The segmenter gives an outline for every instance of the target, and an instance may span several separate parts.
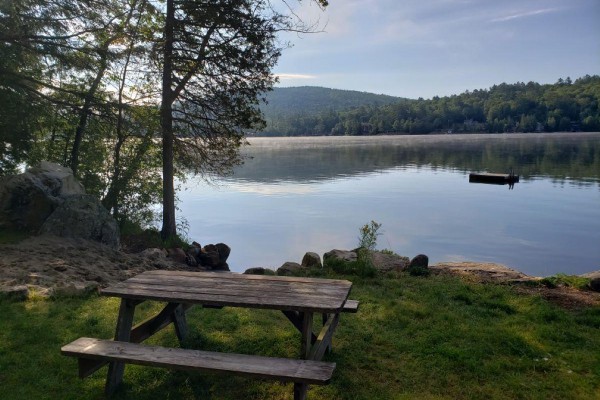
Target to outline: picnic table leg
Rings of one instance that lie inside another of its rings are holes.
[[[187,327],[187,323],[185,311],[183,304],[179,304],[174,310],[172,315],[172,319],[175,329],[176,334],[180,343],[184,341],[187,335],[188,330]]]
[[[114,340],[130,342],[130,339],[135,308],[138,302],[130,299],[122,299],[121,301]],[[107,395],[112,394],[121,382],[123,377],[125,364],[121,362],[111,362],[109,365],[105,391]]]
[[[308,312],[299,313],[302,319],[301,344],[301,359],[308,359],[310,352],[312,344],[312,338],[313,334],[312,330],[313,324],[313,313]],[[294,400],[305,400],[307,396],[308,384],[304,383],[294,383]]]

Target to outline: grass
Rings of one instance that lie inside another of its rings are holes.
[[[334,337],[334,352],[325,358],[338,363],[331,385],[310,387],[309,399],[593,399],[600,397],[600,307],[566,311],[536,296],[521,294],[508,286],[474,283],[443,276],[417,277],[406,274],[378,276],[339,275],[329,270],[315,271],[316,276],[342,278],[353,281],[352,297],[361,301],[358,314],[344,314]],[[112,336],[119,300],[92,295],[85,298],[36,299],[24,302],[0,300],[0,385],[3,399],[102,399],[106,367],[85,380],[78,379],[76,359],[60,356],[60,346],[82,336],[108,338]],[[183,346],[191,348],[297,358],[299,350],[299,334],[282,314],[274,311],[227,308],[221,310],[194,308],[187,314],[191,333]],[[181,372],[149,367],[127,366],[123,388],[115,395],[115,399],[293,399],[291,385],[222,375]],[[178,347],[173,328],[169,327],[150,339],[148,343]],[[141,305],[136,317],[141,319],[160,309],[160,304],[149,302]]]

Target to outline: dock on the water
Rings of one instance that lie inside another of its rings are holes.
[[[512,174],[484,173],[470,173],[469,176],[469,182],[474,183],[479,183],[502,184],[513,184],[519,182],[519,176]]]

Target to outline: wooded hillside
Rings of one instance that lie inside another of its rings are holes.
[[[569,78],[559,80],[554,84],[524,83],[520,82],[512,84],[503,83],[487,89],[468,91],[458,95],[413,100],[379,95],[346,91],[332,91],[328,99],[328,89],[321,88],[317,91],[303,91],[298,88],[278,89],[269,97],[270,103],[266,109],[267,129],[257,134],[285,136],[310,135],[361,135],[390,133],[405,134],[425,134],[435,132],[451,133],[466,132],[487,132],[492,133],[513,132],[600,131],[600,75],[586,76],[573,81]]]

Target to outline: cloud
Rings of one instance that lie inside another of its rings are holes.
[[[283,73],[279,73],[275,75],[281,80],[307,80],[316,79],[317,77],[318,76],[306,74],[297,74]]]
[[[552,13],[560,11],[560,8],[547,8],[545,9],[541,9],[529,11],[513,14],[507,16],[495,18],[489,22],[504,22],[512,20],[517,19],[543,14]]]

